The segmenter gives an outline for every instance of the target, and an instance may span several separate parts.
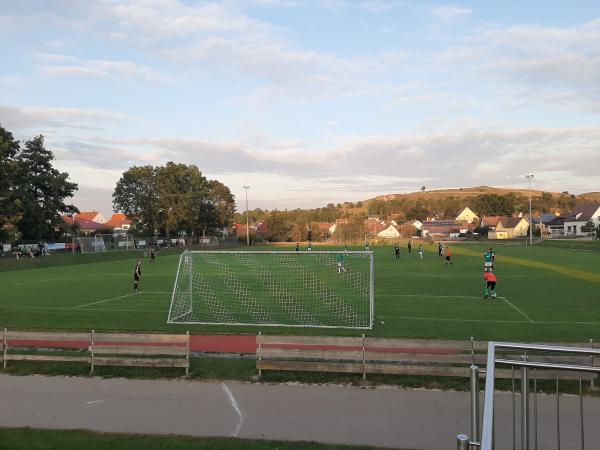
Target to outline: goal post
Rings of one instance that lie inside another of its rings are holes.
[[[186,251],[180,257],[167,322],[174,324],[204,324],[372,329],[374,320],[374,287],[373,252],[369,251]]]

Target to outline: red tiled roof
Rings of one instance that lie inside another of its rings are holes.
[[[128,219],[126,215],[122,213],[113,213],[112,217],[104,224],[112,228],[116,228],[119,227],[123,225],[130,225],[132,222]]]
[[[328,230],[334,225],[333,223],[321,222],[316,222],[312,224],[316,225],[319,229],[324,230]]]
[[[524,217],[503,217],[499,220],[504,228],[515,228],[524,218],[528,223],[528,220]]]
[[[76,218],[78,219],[91,221],[92,220],[100,213],[96,211],[87,211],[85,212],[81,212],[76,214]]]
[[[89,220],[82,220],[76,219],[76,222],[82,230],[95,230],[103,228],[113,228],[104,224],[100,223]]]
[[[482,218],[482,220],[481,224],[484,226],[489,226],[493,227],[497,226],[497,225],[501,218],[500,216],[486,216]]]

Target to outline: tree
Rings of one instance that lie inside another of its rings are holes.
[[[18,209],[18,205],[15,191],[16,157],[19,151],[19,141],[14,140],[12,134],[0,126],[0,239],[8,237],[8,230],[14,228],[13,224],[16,222],[16,216]]]
[[[585,232],[586,233],[592,233],[596,230],[596,226],[591,220],[589,221],[581,227],[581,231]]]
[[[422,185],[424,186],[421,186],[420,190],[423,192],[425,192],[426,188],[426,186]]]
[[[132,222],[134,227],[140,230],[144,230],[152,234],[154,233],[158,222],[159,198],[158,187],[155,174],[156,175],[154,167],[148,165],[146,166],[135,166],[128,169],[117,182],[113,195],[113,210],[125,213]]]
[[[408,210],[406,214],[406,218],[410,220],[412,219],[416,219],[420,221],[422,221],[426,219],[429,213],[427,209],[425,209],[421,203],[417,202],[414,207]]]
[[[226,227],[232,223],[235,210],[235,199],[229,188],[217,180],[210,180],[208,183],[207,209],[210,209],[211,213],[207,224],[209,229],[216,229]]]
[[[286,218],[286,213],[278,211],[272,211],[269,217],[269,240],[276,242],[287,242],[291,239],[291,235],[293,226],[291,222]]]
[[[494,215],[512,215],[515,209],[515,197],[510,195],[502,196],[494,194],[483,194],[475,197],[469,201],[470,205],[469,205],[480,217]]]
[[[62,222],[60,214],[71,214],[78,211],[73,205],[64,203],[66,198],[72,197],[77,188],[77,184],[68,181],[68,174],[60,172],[51,165],[54,158],[53,153],[44,147],[44,137],[40,135],[25,143],[25,147],[20,149],[16,157],[14,185],[19,218],[16,224],[24,240],[51,239]]]

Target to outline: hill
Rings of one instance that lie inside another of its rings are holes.
[[[508,188],[498,188],[487,186],[480,186],[476,187],[419,191],[405,194],[388,194],[379,196],[365,201],[367,203],[375,200],[386,201],[399,200],[403,199],[408,200],[438,200],[452,197],[457,198],[464,199],[483,194],[489,194],[504,195],[513,193],[528,197],[530,192],[528,189]],[[531,194],[533,198],[541,197],[544,191],[538,190],[531,190]],[[560,197],[562,193],[554,192],[550,192],[554,198]],[[589,193],[583,195],[597,195],[600,199],[600,193]]]
[[[584,193],[580,195],[578,195],[578,199],[583,199],[587,201],[594,202],[600,202],[600,192],[587,192],[589,193]]]

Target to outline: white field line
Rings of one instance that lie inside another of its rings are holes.
[[[21,282],[10,285],[7,287],[16,287],[26,285],[43,283],[72,278],[82,278],[82,275],[78,274],[67,275],[54,277],[50,278],[33,280],[29,280],[25,282]],[[132,276],[128,273],[118,272],[116,273],[98,273],[88,274],[83,277],[84,279],[88,277],[128,277]],[[151,275],[154,276],[160,275],[158,276],[174,275],[170,272],[165,272],[153,273],[152,271]]]
[[[482,319],[468,319],[452,318],[430,317],[406,316],[380,316],[375,320],[384,319],[420,320],[427,321],[443,321],[466,322],[496,323],[533,323],[537,324],[566,325],[585,325],[596,326],[600,325],[600,322],[567,321],[538,321],[532,322],[528,320],[504,320]]]
[[[124,298],[128,297],[139,294],[135,292],[112,298],[99,301],[76,306],[71,308],[72,309],[78,309],[87,306],[109,302],[115,300]]]
[[[478,296],[456,295],[444,295],[422,294],[376,294],[376,297],[406,297],[429,298],[456,298],[477,299],[481,298]]]
[[[105,402],[103,401],[105,400],[94,400],[92,401],[88,401],[84,403],[87,405],[101,403]]]
[[[148,291],[150,292],[142,291],[138,291],[140,292],[135,292],[120,296],[112,298],[89,303],[82,305],[75,306],[67,309],[80,309],[85,307],[86,306],[90,306],[92,305],[104,303],[123,298],[129,297],[134,295],[149,294],[166,294],[170,292],[162,291]]]
[[[95,311],[118,312],[135,312],[158,313],[167,313],[167,310],[156,310],[134,309],[123,309],[101,308],[83,308],[63,307],[35,307],[23,306],[21,307],[12,307],[2,308],[5,310],[48,310],[71,311]]]
[[[221,382],[222,389],[226,394],[231,405],[235,411],[239,418],[238,423],[233,433],[232,432],[232,437],[237,437],[244,421],[244,415],[239,407],[235,398],[232,393],[226,385],[225,383]]]
[[[502,300],[509,305],[530,322],[532,323],[536,323],[535,321],[531,319],[528,315],[516,306],[505,297],[497,297]]]

